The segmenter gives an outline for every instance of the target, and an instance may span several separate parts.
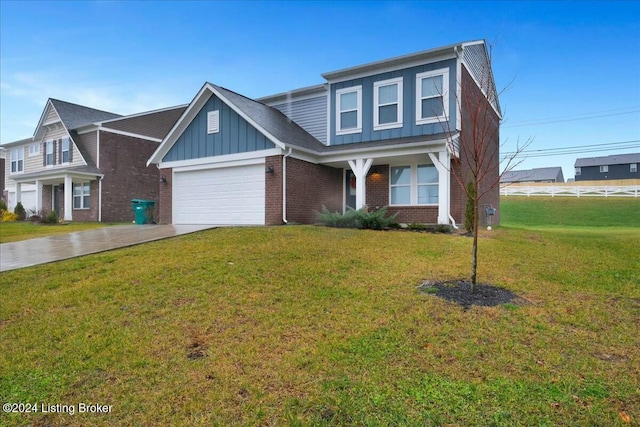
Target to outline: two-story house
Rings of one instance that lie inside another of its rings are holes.
[[[484,186],[498,181],[498,137],[500,111],[485,41],[472,41],[429,50],[322,74],[326,83],[254,100],[212,83],[205,83],[149,160],[160,168],[160,222],[180,224],[254,224],[311,223],[323,206],[335,211],[365,207],[372,209],[387,206],[400,222],[450,224],[462,221],[466,200],[463,189],[452,174],[467,165],[459,159],[470,154],[467,146],[478,132],[476,119],[481,108],[485,124],[490,128],[491,161],[486,162]],[[499,202],[498,185],[481,202],[498,207]]]
[[[564,183],[564,178],[562,168],[558,166],[554,167],[537,168],[526,170],[518,170],[508,171],[503,174],[500,179],[500,184],[521,183]]]
[[[640,163],[640,153],[633,153],[629,154],[621,154],[587,158],[578,158],[575,163],[575,181],[601,180],[640,179],[640,172],[638,172],[638,166]]]
[[[131,198],[158,199],[159,174],[157,169],[147,167],[146,162],[187,106],[180,106],[138,114],[124,116],[54,99],[48,99],[33,137],[2,145],[7,157],[5,181],[9,209],[13,209],[19,201],[30,212],[48,212],[55,210],[62,219],[69,221],[128,221],[132,219]]]

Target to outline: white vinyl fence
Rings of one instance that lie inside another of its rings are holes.
[[[640,196],[640,185],[591,185],[587,186],[583,185],[544,185],[502,184],[500,188],[500,194],[503,196],[549,196],[553,197],[558,196],[587,197],[634,197],[636,198]]]

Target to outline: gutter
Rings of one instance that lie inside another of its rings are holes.
[[[451,222],[454,229],[459,230],[459,228],[456,224],[456,222],[452,215],[449,215],[449,218]]]
[[[287,224],[288,222],[286,218],[286,206],[287,208],[286,199],[286,158],[292,154],[292,147],[289,147],[289,152],[283,156],[282,173],[282,177],[283,181],[282,186],[282,198],[283,196],[282,205],[282,220],[284,224]]]

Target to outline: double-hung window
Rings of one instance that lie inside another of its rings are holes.
[[[381,130],[402,127],[403,117],[402,103],[403,83],[402,77],[398,78],[381,81],[374,83],[374,130]]]
[[[581,167],[575,167],[575,176],[580,176],[581,174]]]
[[[48,141],[47,140],[46,145],[45,165],[50,166],[48,165],[53,165],[55,162],[55,158],[54,141]]]
[[[390,205],[433,205],[438,204],[438,171],[434,165],[424,164],[426,165],[417,165],[395,166],[390,168]]]
[[[336,91],[336,134],[341,135],[355,133],[360,133],[362,130],[362,85],[341,89]]]
[[[73,204],[74,209],[90,209],[90,184],[87,182],[83,183],[73,183]]]
[[[416,125],[441,122],[446,120],[447,115],[449,108],[449,69],[439,69],[437,70],[416,74]]]
[[[608,165],[601,165],[599,168],[600,172],[603,173],[607,173],[608,171]]]
[[[630,173],[636,173],[638,171],[638,167],[637,163],[633,163],[631,164],[630,165]]]
[[[69,163],[70,161],[70,140],[69,138],[65,138],[61,140],[61,162],[64,163]]]
[[[31,144],[29,147],[29,156],[35,156],[40,154],[40,144],[38,143],[34,144]]]
[[[11,173],[18,173],[24,171],[24,147],[19,147],[11,150]]]

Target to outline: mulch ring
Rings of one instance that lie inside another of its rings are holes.
[[[523,305],[527,302],[513,292],[503,288],[487,284],[483,284],[477,283],[475,291],[471,293],[471,283],[463,280],[437,281],[427,280],[417,287],[422,292],[434,295],[443,299],[459,304],[466,310],[474,306],[495,306],[504,304]]]

